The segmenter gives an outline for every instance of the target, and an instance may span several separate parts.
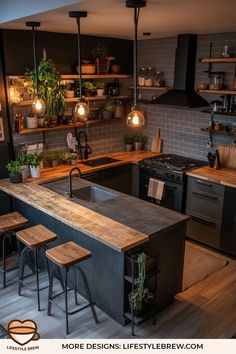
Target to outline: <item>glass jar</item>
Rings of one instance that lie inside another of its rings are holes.
[[[150,86],[154,86],[153,85],[154,69],[152,67],[148,67],[146,70],[145,75],[145,86],[152,87]]]
[[[212,90],[219,90],[223,88],[223,85],[224,75],[220,73],[212,73],[211,78],[211,80],[209,84],[209,89]]]
[[[163,73],[159,71],[156,71],[153,76],[153,86],[158,87],[164,86],[163,85],[164,82],[162,78],[163,77]]]
[[[138,74],[138,81],[137,79],[138,83],[138,86],[145,86],[145,70],[147,70],[143,67],[141,67]]]

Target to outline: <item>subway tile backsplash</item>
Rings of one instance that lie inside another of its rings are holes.
[[[168,153],[174,153],[199,159],[205,160],[208,151],[213,151],[219,145],[232,143],[236,138],[227,136],[213,135],[214,148],[207,148],[208,134],[200,129],[207,127],[210,119],[210,114],[200,112],[200,109],[190,109],[171,106],[160,106],[152,104],[142,104],[141,108],[146,111],[146,125],[143,131],[148,137],[147,148],[150,149],[152,138],[154,134],[155,128],[160,127],[162,136],[164,140],[163,152]],[[151,66],[155,67],[157,71],[163,71],[165,80],[167,86],[172,86],[173,82],[176,42],[176,38],[171,38],[142,40],[138,42],[138,66]],[[87,129],[89,145],[92,147],[93,155],[109,153],[115,151],[124,150],[123,135],[135,132],[126,126],[125,119],[113,119],[95,126],[92,126]],[[207,74],[203,71],[208,69],[208,64],[203,64],[199,63],[199,58],[208,57],[210,41],[212,44],[212,56],[219,57],[223,51],[223,47],[227,44],[230,48],[232,55],[236,56],[236,33],[224,33],[222,34],[210,34],[198,36],[198,46],[197,53],[195,82],[196,86],[200,83],[208,83],[209,80]],[[55,131],[45,133],[46,141],[46,148],[49,150],[62,150],[67,148],[66,141],[66,135],[70,131],[74,134],[74,129],[68,129]],[[213,64],[212,70],[225,71],[225,83],[227,87],[233,87],[235,72],[235,64]],[[43,138],[42,133],[36,133],[34,134],[24,135],[14,134],[14,144],[42,142]],[[219,122],[231,124],[236,121],[236,117],[225,116],[221,115],[215,115],[214,120]],[[141,98],[148,99],[157,94],[157,91],[140,91]],[[219,98],[219,95],[204,95],[203,97],[210,102],[215,99]],[[131,84],[127,80],[126,85]],[[124,89],[125,82],[122,83]]]

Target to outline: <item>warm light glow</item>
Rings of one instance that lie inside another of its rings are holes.
[[[35,97],[34,101],[33,99],[32,107],[33,113],[43,113],[45,109],[45,103],[41,98],[37,97]]]
[[[9,91],[9,99],[11,103],[18,103],[20,101],[20,97],[19,94],[14,86],[10,86]]]
[[[84,102],[78,102],[75,106],[73,110],[73,116],[75,120],[82,121],[87,121],[89,117],[89,109],[88,105]]]
[[[127,125],[129,126],[136,127],[140,127],[144,125],[145,123],[145,118],[142,112],[137,110],[134,110],[128,114],[127,119]]]

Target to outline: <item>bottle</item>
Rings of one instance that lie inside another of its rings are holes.
[[[19,133],[19,116],[17,113],[15,116],[14,122],[14,126],[15,132]]]
[[[145,84],[145,68],[143,67],[141,67],[138,74],[138,86],[144,86]]]
[[[19,131],[22,131],[25,127],[25,121],[23,116],[21,115],[23,114],[19,114],[18,118],[19,120]]]

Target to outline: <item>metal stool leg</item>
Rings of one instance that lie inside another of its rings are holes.
[[[68,304],[67,289],[67,282],[68,268],[66,268],[65,271],[65,307],[66,323],[66,333],[69,334],[68,316]]]
[[[90,306],[92,311],[93,316],[96,323],[99,323],[96,312],[94,305],[94,302],[92,296],[87,279],[87,277],[84,271],[79,266],[75,267],[79,270],[82,276],[87,294],[89,301]]]
[[[39,312],[40,310],[40,301],[39,286],[39,281],[38,266],[38,254],[39,248],[36,248],[35,251],[35,257],[36,273],[36,279],[37,293],[38,309]]]
[[[2,246],[2,250],[3,266],[3,288],[7,287],[6,286],[6,247],[5,243],[6,239],[6,233],[3,233]]]
[[[51,312],[52,304],[50,300],[52,300],[53,283],[54,279],[54,269],[52,268],[50,272],[49,280],[49,284],[48,301],[48,307],[47,314],[50,315],[51,315]]]
[[[74,290],[75,304],[78,305],[79,305],[78,299],[77,284],[76,269],[74,266]]]
[[[18,295],[21,296],[22,283],[24,276],[24,259],[25,255],[28,250],[26,246],[21,252],[19,262],[19,273],[18,280],[19,278],[18,285]]]

